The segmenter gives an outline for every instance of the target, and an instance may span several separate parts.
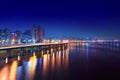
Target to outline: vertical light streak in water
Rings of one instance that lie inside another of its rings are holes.
[[[17,78],[15,79],[20,80],[21,80],[22,70],[22,66],[21,66],[17,68],[17,77],[16,75]]]
[[[29,61],[29,65],[30,63],[29,68],[30,72],[29,70],[30,77],[30,80],[34,80],[34,76],[36,67],[37,60],[35,55],[31,57]],[[35,54],[35,53],[34,52],[34,54]]]
[[[41,52],[41,56],[43,56],[43,49]]]
[[[93,53],[95,57],[97,54],[96,53],[96,49],[93,49]],[[93,48],[97,48],[96,44],[93,44]]]
[[[88,53],[89,47],[88,49],[89,45],[87,42],[85,46],[86,46],[86,55],[88,61]]]
[[[61,52],[59,51],[56,56],[56,65],[58,72],[60,70],[61,62]]]
[[[67,69],[68,62],[67,57],[66,51],[64,50],[63,49],[63,53],[62,60],[63,64],[62,64],[64,67],[64,69]]]
[[[68,47],[65,51],[65,68],[67,69],[68,68],[69,58],[69,49]]]
[[[16,80],[16,76],[17,66],[17,61],[13,61],[13,62],[10,67],[9,80]]]
[[[10,66],[6,65],[1,69],[0,70],[0,80],[10,80],[8,79],[9,73],[9,67]]]
[[[51,67],[53,72],[54,72],[55,66],[55,55],[56,54],[52,53],[52,57],[50,58],[52,58],[51,63]]]
[[[81,52],[84,53],[85,53],[85,45],[81,45]]]
[[[43,75],[45,76],[47,74],[50,62],[50,60],[49,56],[51,55],[47,54],[44,54],[43,59]]]
[[[23,78],[26,80],[30,80],[30,68],[31,64],[29,60],[29,62],[25,61],[23,61],[22,71],[24,71],[24,74],[21,75],[26,77]]]
[[[39,60],[39,63],[41,69],[42,63],[42,58],[37,59]]]
[[[62,51],[62,65],[65,69],[65,63],[64,58],[65,60],[65,53],[63,49]]]
[[[45,75],[47,71],[47,60],[48,62],[47,57],[48,57],[46,53],[43,57],[43,74]]]

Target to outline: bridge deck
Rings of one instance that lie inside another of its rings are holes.
[[[4,47],[0,47],[0,50],[10,49],[19,48],[26,47],[39,46],[45,46],[49,45],[62,44],[66,43],[68,42],[63,42],[61,43],[40,43],[30,44],[26,44],[14,45]]]

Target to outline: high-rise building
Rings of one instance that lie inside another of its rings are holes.
[[[0,44],[9,44],[9,40],[10,30],[6,28],[6,29],[1,30],[0,28]]]
[[[35,25],[34,25],[32,29],[32,33],[33,41],[34,43],[38,42],[42,42],[44,39],[44,30],[42,26],[38,25],[39,26]]]
[[[26,31],[22,33],[21,42],[24,43],[32,43],[32,34],[31,30],[26,30]]]
[[[11,44],[19,44],[21,40],[21,32],[20,31],[16,31],[12,33],[10,37],[11,41]]]

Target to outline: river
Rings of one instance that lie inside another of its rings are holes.
[[[110,79],[117,80],[115,79],[120,80],[120,52],[107,49],[104,49],[91,47],[87,45],[81,45],[71,44],[66,50],[60,51],[54,53],[41,55],[42,56],[35,55],[38,53],[34,53],[34,55],[33,56],[29,56],[19,57],[7,60],[7,63],[5,59],[5,61],[0,61],[0,80],[106,80]]]

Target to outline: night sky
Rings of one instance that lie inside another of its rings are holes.
[[[118,0],[75,0],[72,1],[68,0],[41,0],[43,1],[37,0],[1,0],[0,3],[0,28],[5,29],[3,28],[8,28],[12,31],[19,30],[23,31],[27,29],[31,29],[34,24],[37,24],[43,26],[45,30],[45,37],[48,38],[52,37],[57,38],[70,37],[89,38],[95,38],[114,39],[120,39],[120,2],[118,2]]]

